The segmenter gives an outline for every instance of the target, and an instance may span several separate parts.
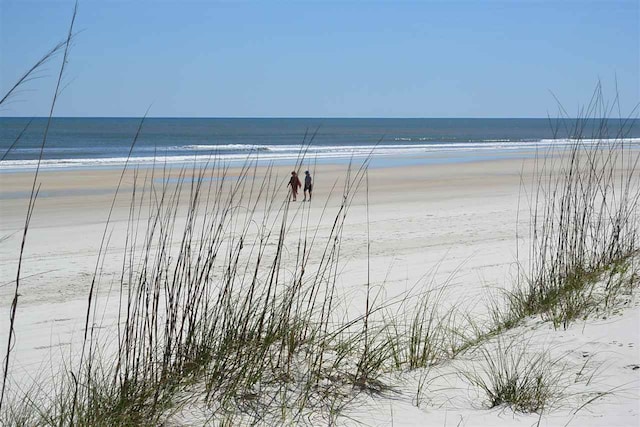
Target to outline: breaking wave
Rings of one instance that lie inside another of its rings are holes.
[[[395,143],[360,145],[314,145],[304,146],[299,144],[285,145],[226,144],[218,145],[209,144],[177,145],[156,150],[156,155],[149,155],[149,150],[144,150],[128,159],[130,164],[147,165],[169,163],[173,164],[202,163],[217,161],[242,161],[249,158],[264,161],[293,160],[305,157],[320,160],[346,159],[370,156],[427,156],[434,153],[444,153],[497,152],[528,151],[556,147],[570,147],[578,140],[569,138],[557,139],[544,139],[533,141],[511,141],[507,139],[500,139],[477,141],[442,142],[419,139],[414,142],[409,138]],[[46,158],[46,152],[45,157],[40,163],[40,167],[48,169],[69,168],[113,167],[124,165],[127,161],[127,157],[114,155],[110,157],[79,156],[75,158],[71,156],[59,156],[64,158]],[[37,159],[5,160],[0,162],[0,170],[33,169],[39,164]],[[624,139],[580,139],[581,144],[589,146],[623,143],[640,146],[640,138],[626,138]]]

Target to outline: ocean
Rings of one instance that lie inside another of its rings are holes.
[[[344,162],[372,155],[372,165],[380,167],[389,165],[469,161],[479,157],[495,159],[517,156],[552,147],[568,147],[579,137],[588,144],[609,143],[622,139],[629,144],[640,146],[640,120],[601,120],[497,119],[471,119],[465,118],[435,119],[249,118],[146,118],[134,145],[134,140],[141,118],[54,118],[48,132],[41,162],[42,169],[85,168],[106,168],[121,167],[127,160],[136,165],[205,163],[214,160],[228,162],[244,162],[249,158],[279,164],[294,163],[305,150],[305,162]],[[30,170],[37,166],[47,118],[0,118],[0,171]]]

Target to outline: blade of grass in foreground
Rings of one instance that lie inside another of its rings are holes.
[[[34,209],[40,186],[38,182],[38,176],[46,142],[60,88],[61,83],[67,61],[73,33],[73,28],[77,12],[77,3],[75,4],[66,40],[57,45],[20,78],[18,81],[0,101],[0,106],[21,86],[29,80],[30,76],[52,57],[55,53],[64,48],[63,58],[60,67],[55,90],[53,96],[46,125],[41,142],[36,168],[30,193],[20,249],[15,284],[15,288],[10,310],[9,330],[5,355],[2,382],[2,388],[0,392],[0,411],[2,408],[6,390],[6,384],[9,368],[11,352],[13,347],[12,342],[15,338],[15,330],[16,312],[18,303],[21,269],[24,252],[29,226]]]

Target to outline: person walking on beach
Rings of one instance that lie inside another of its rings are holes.
[[[304,188],[304,198],[303,202],[307,200],[307,191],[308,193],[309,201],[311,201],[312,193],[312,179],[310,175],[309,171],[305,171]]]
[[[295,171],[291,171],[291,177],[289,181],[289,186],[291,186],[291,190],[292,198],[293,201],[297,201],[296,200],[298,190],[301,186],[301,183]]]

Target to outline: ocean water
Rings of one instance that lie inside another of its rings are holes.
[[[534,150],[555,147],[568,147],[579,137],[588,144],[607,143],[621,140],[640,147],[640,120],[590,120],[586,121],[535,119],[384,119],[270,118],[261,119],[189,118],[146,118],[134,145],[134,140],[141,118],[54,118],[48,131],[40,168],[100,168],[121,167],[127,160],[136,165],[203,163],[218,160],[229,162],[244,162],[249,157],[261,162],[294,163],[304,150],[306,162],[343,162],[372,155],[374,166],[468,161],[479,158],[500,158],[524,155]],[[37,166],[47,118],[0,118],[0,171],[29,170]]]

